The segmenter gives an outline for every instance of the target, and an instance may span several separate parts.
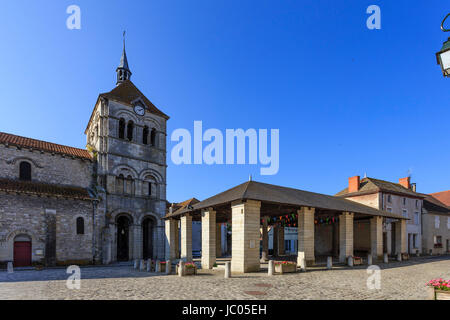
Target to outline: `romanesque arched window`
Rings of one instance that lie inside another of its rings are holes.
[[[148,144],[149,128],[148,126],[144,126],[143,133],[143,144],[147,145]]]
[[[76,220],[76,233],[80,235],[84,234],[84,219],[82,217],[78,217]]]
[[[156,146],[156,131],[154,127],[151,131],[151,144],[152,146]]]
[[[124,139],[125,137],[125,121],[122,117],[119,121],[119,137],[120,139]]]
[[[133,139],[133,135],[134,125],[133,121],[130,120],[128,123],[127,128],[127,139],[130,141],[134,140]]]
[[[19,163],[19,179],[21,180],[30,181],[31,179],[31,165],[29,162],[23,161]]]
[[[116,193],[122,194],[123,192],[124,194],[124,180],[125,180],[123,175],[121,173],[116,179]]]

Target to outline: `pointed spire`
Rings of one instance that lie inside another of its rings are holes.
[[[123,82],[130,79],[132,74],[129,68],[126,54],[125,41],[125,36],[126,32],[124,30],[123,32],[123,50],[121,58],[120,63],[116,70],[117,76],[117,82],[116,84],[118,85]]]

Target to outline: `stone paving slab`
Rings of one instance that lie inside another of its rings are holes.
[[[165,275],[136,271],[131,266],[109,267],[81,268],[81,290],[69,290],[66,286],[66,280],[69,276],[64,269],[17,271],[12,274],[0,271],[0,299],[138,299],[142,300],[165,299],[244,299],[248,300],[279,299],[295,300],[308,299],[425,299],[427,295],[424,284],[433,278],[443,278],[450,279],[450,257],[417,258],[404,262],[394,262],[387,265],[381,264],[381,290],[369,290],[366,285],[368,276],[366,266],[352,268],[338,267],[330,271],[320,268],[311,268],[305,273],[286,274],[269,277],[265,272],[236,275],[229,279],[223,279],[224,270],[200,270],[197,276],[178,277],[177,275]]]

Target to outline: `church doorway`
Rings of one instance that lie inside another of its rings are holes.
[[[124,216],[120,216],[117,220],[117,260],[120,261],[129,261],[129,236],[130,220],[128,217]]]
[[[143,220],[142,224],[143,246],[143,259],[152,259],[154,258],[153,251],[153,233],[155,222],[154,224],[154,219],[150,217],[147,217]]]
[[[13,263],[14,267],[18,267],[31,266],[32,258],[32,250],[31,241],[30,237],[29,237],[25,235],[18,235],[14,240],[14,250]]]

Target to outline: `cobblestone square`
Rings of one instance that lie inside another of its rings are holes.
[[[368,274],[365,266],[351,268],[337,267],[330,271],[323,267],[311,268],[305,273],[286,274],[269,277],[264,272],[236,275],[229,279],[223,279],[223,270],[199,270],[198,276],[188,276],[180,278],[176,275],[159,275],[155,273],[139,272],[128,266],[81,267],[81,290],[69,290],[66,286],[66,281],[69,276],[64,269],[48,269],[40,271],[32,270],[16,271],[11,274],[0,272],[0,299],[130,299],[146,300],[161,299],[192,299],[196,300],[211,299],[285,299],[289,300],[312,299],[426,299],[427,295],[425,285],[432,278],[450,278],[450,256],[417,258],[404,262],[392,262],[387,265],[379,264],[381,271],[381,290],[368,290],[367,285]]]

